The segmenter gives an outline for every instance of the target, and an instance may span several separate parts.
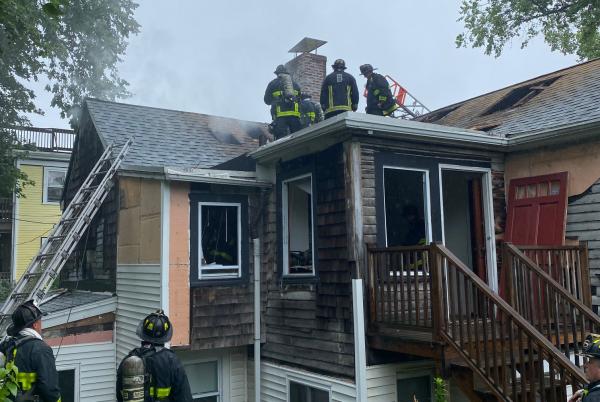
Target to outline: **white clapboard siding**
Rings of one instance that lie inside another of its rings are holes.
[[[160,308],[161,284],[161,268],[159,264],[119,265],[117,269],[116,287],[117,297],[116,326],[116,337],[117,343],[116,347],[117,363],[132,349],[140,345],[140,341],[135,332],[138,324],[148,314]]]
[[[397,372],[400,367],[396,364],[387,364],[385,365],[368,366],[366,371],[367,383],[367,397],[369,402],[397,402]]]
[[[299,382],[317,385],[331,390],[331,402],[354,402],[356,399],[355,384],[349,381],[321,375],[305,371],[290,368],[270,363],[261,363],[261,402],[288,402],[287,388],[288,378]],[[253,393],[248,399],[253,402]]]
[[[105,342],[101,343],[95,343],[61,346],[59,352],[57,347],[52,348],[56,357],[57,354],[56,364],[58,370],[69,369],[76,369],[76,383],[79,378],[79,400],[76,394],[76,401],[85,402],[111,402],[115,401],[115,389],[116,373],[115,369],[116,357],[115,344],[111,342]]]
[[[229,356],[230,362],[230,398],[231,402],[246,402],[248,398],[247,397],[247,354],[245,349],[242,350],[232,351]]]

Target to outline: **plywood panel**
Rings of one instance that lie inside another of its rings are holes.
[[[169,262],[169,304],[170,308],[169,315],[174,327],[174,333],[172,341],[173,346],[189,345],[190,339],[189,335],[190,327],[190,301],[189,272],[190,265],[189,252],[189,185],[185,183],[171,183],[170,194],[170,231]]]

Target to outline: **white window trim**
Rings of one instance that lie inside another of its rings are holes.
[[[80,368],[79,364],[73,365],[64,365],[57,364],[56,366],[57,372],[64,371],[74,370],[74,402],[80,402]]]
[[[314,234],[315,230],[314,213],[314,205],[313,182],[312,173],[301,175],[282,181],[282,233],[283,265],[283,275],[289,277],[315,277],[315,249]],[[311,208],[310,212],[311,224],[311,242],[312,246],[311,250],[312,266],[312,273],[294,274],[289,272],[289,239],[288,232],[289,228],[288,205],[288,188],[287,186],[289,182],[297,181],[308,177],[310,178],[311,200]]]
[[[183,362],[184,370],[186,366],[192,366],[198,364],[206,363],[217,362],[217,391],[201,394],[192,394],[192,399],[198,398],[202,398],[206,397],[217,396],[217,399],[219,402],[223,400],[223,366],[221,358],[200,358],[191,360]]]
[[[43,198],[42,202],[43,204],[52,205],[59,205],[60,201],[56,202],[47,200],[48,192],[48,174],[51,170],[52,171],[64,172],[66,176],[67,169],[63,168],[57,167],[44,166],[43,173]]]
[[[198,280],[225,279],[231,279],[240,278],[242,273],[242,253],[241,248],[242,236],[241,211],[242,207],[241,203],[208,202],[199,202],[198,205]],[[202,275],[203,266],[202,263],[203,256],[202,245],[202,206],[233,206],[237,207],[238,247],[238,265],[221,265],[211,264],[211,268],[222,269],[237,269],[237,274],[206,274]]]
[[[305,378],[300,377],[290,374],[286,374],[286,386],[287,402],[291,402],[290,400],[291,396],[290,387],[290,383],[293,382],[313,388],[318,389],[324,391],[328,393],[328,398],[330,402],[332,401],[332,388],[331,384],[316,382],[317,381],[308,380]]]
[[[385,189],[385,169],[412,171],[424,173],[423,177],[424,177],[423,189],[424,193],[424,217],[426,226],[425,230],[426,238],[426,244],[429,244],[432,240],[431,204],[430,195],[430,183],[429,170],[416,168],[396,166],[385,165],[382,167],[383,197],[384,230],[385,240],[385,247],[388,247],[387,228],[387,221]]]

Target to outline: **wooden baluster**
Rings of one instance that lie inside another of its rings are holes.
[[[393,321],[392,302],[392,290],[391,286],[392,282],[392,273],[393,275],[391,264],[391,252],[384,252],[384,289],[385,299],[384,303],[386,307],[385,320],[387,322]]]
[[[434,339],[439,340],[441,332],[445,329],[444,322],[443,322],[445,314],[445,301],[443,300],[442,277],[442,257],[434,243],[430,247],[432,265],[431,269],[432,281],[432,304],[433,318],[432,316],[433,333]]]
[[[527,364],[524,354],[523,335],[522,330],[519,326],[517,333],[518,339],[518,343],[519,357],[520,363],[519,365],[521,377],[521,398],[522,402],[528,402],[527,393],[528,384],[527,383],[527,370],[526,372]]]
[[[393,288],[393,300],[394,322],[397,323],[399,322],[399,314],[398,291],[398,287],[400,270],[399,263],[399,252],[393,252],[391,259],[392,267],[394,275]]]
[[[581,286],[582,290],[583,300],[586,305],[591,308],[592,307],[591,290],[590,282],[589,261],[589,252],[586,241],[579,244],[579,258],[578,258],[581,275]]]
[[[501,370],[500,376],[502,385],[502,390],[505,395],[509,395],[509,390],[508,386],[509,382],[507,374],[507,359],[509,358],[508,351],[506,345],[506,339],[508,335],[505,330],[505,324],[506,314],[498,314],[498,318],[500,339],[500,346],[501,354],[500,352],[501,364],[498,370]]]
[[[377,255],[378,263],[378,283],[379,295],[380,313],[381,317],[380,321],[383,322],[385,321],[385,295],[384,290],[385,292],[384,281],[384,270],[385,268],[383,263],[384,257],[384,253],[379,251]]]
[[[498,359],[497,360],[498,355],[497,351],[498,347],[498,341],[496,323],[496,318],[494,314],[494,304],[490,302],[491,333],[491,343],[493,359],[493,372],[495,384],[500,387],[500,375],[499,371],[500,369]],[[502,354],[501,358],[500,365],[504,365],[504,357]]]
[[[480,346],[481,338],[482,338],[479,334],[480,331],[481,313],[479,296],[476,285],[473,285],[473,295],[475,315],[474,316],[474,324],[475,346],[476,348],[475,353],[476,361],[479,367],[483,369],[485,367],[481,365],[480,355],[481,357]]]
[[[475,343],[479,339],[474,338],[472,329],[474,313],[473,292],[473,285],[469,278],[464,277],[465,291],[465,298],[467,301],[467,306],[468,310],[465,318],[466,320],[466,325],[467,339],[468,345],[467,352],[469,356],[473,357],[475,353]]]
[[[430,254],[428,250],[423,252],[424,258],[424,265],[426,262],[426,266],[424,268],[424,274],[425,276],[423,284],[424,290],[424,325],[428,326],[431,319],[430,301],[431,297],[431,273],[430,258]]]
[[[550,402],[559,402],[559,397],[557,394],[557,388],[555,376],[556,376],[552,357],[548,358],[549,370],[550,388],[551,386],[550,398]],[[560,402],[564,402],[564,398],[563,400],[560,400]]]
[[[423,262],[422,259],[422,255],[419,259],[419,252],[415,251],[414,254],[415,268],[414,266],[415,298],[415,309],[416,313],[415,320],[416,325],[418,326],[420,322],[421,295],[420,286],[421,279],[419,274],[421,270]]]
[[[514,325],[511,317],[507,316],[507,323],[509,339],[510,358],[511,362],[510,367],[511,374],[512,392],[512,397],[513,401],[517,402],[518,400],[517,379],[516,375],[518,367],[517,361],[515,355],[515,348]]]
[[[467,314],[463,314],[463,305],[466,304],[466,300],[463,302],[464,293],[465,289],[464,282],[465,284],[465,276],[457,272],[456,290],[457,294],[458,320],[458,328],[460,344],[463,348],[468,345],[465,341],[463,328],[464,322],[467,318]],[[460,291],[462,287],[462,292]]]
[[[483,343],[484,341],[483,348],[484,352],[485,372],[487,376],[491,377],[490,357],[489,350],[488,322],[489,318],[488,312],[489,310],[489,305],[487,297],[482,295],[482,320],[483,326],[482,330],[483,336]]]
[[[405,268],[404,270],[405,264],[404,253],[399,251],[400,265],[400,294],[401,314],[400,312],[402,322],[405,323],[407,322],[406,314],[407,304],[405,294]]]
[[[563,333],[563,342],[561,342],[561,349],[569,359],[570,357],[570,350],[568,346],[568,338],[569,324],[566,306],[562,301],[562,297],[559,295],[557,295],[558,300],[558,304],[561,308],[562,321]]]
[[[411,274],[413,270],[413,266],[414,262],[411,257],[413,256],[410,252],[406,252],[406,261],[407,275],[406,279],[407,295],[408,307],[409,305],[408,314],[408,323],[412,325],[413,311],[414,307],[412,285]]]
[[[538,375],[539,386],[540,402],[546,402],[546,397],[545,376],[543,364],[544,359],[543,348],[538,346],[537,357],[538,357],[536,363],[537,367],[535,370]],[[533,394],[535,397],[535,392]]]

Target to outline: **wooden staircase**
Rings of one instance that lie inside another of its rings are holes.
[[[507,290],[502,298],[446,248],[438,243],[426,247],[368,248],[369,339],[371,347],[421,355],[435,359],[443,374],[453,377],[472,401],[566,401],[568,396],[586,383],[582,369],[583,361],[577,354],[587,333],[600,331],[600,319],[581,301],[587,297],[585,291],[573,284],[569,290],[551,276],[552,271],[546,272],[515,246],[506,245],[503,255],[503,288]],[[578,274],[575,270],[562,279]]]

